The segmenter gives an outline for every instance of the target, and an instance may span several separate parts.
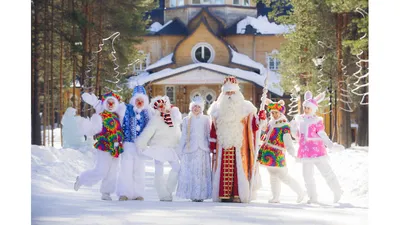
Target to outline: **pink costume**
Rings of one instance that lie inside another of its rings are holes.
[[[345,148],[331,141],[324,130],[323,119],[315,115],[315,113],[318,108],[318,103],[322,101],[325,97],[324,92],[313,98],[311,92],[307,91],[305,94],[305,100],[303,103],[303,107],[311,107],[312,113],[305,115],[296,116],[294,120],[291,121],[291,132],[294,137],[299,140],[298,161],[303,162],[303,176],[309,199],[308,203],[317,203],[317,195],[316,186],[314,178],[314,164],[325,179],[327,183],[334,195],[334,203],[338,202],[343,192],[336,176],[329,163],[327,152],[325,146],[332,150],[341,150]]]

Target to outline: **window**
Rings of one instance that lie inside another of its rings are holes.
[[[270,70],[278,70],[279,68],[280,63],[279,59],[275,58],[277,57],[272,56],[268,56],[268,66]]]
[[[215,4],[224,4],[224,0],[215,0]]]
[[[216,2],[222,2],[225,0],[192,0],[192,4],[209,4],[214,3],[221,4]]]
[[[277,70],[279,69],[280,61],[277,57],[278,56],[276,56],[278,52],[277,50],[274,50],[270,53],[266,53],[266,58],[267,68],[269,68],[269,70]]]
[[[192,48],[192,60],[196,63],[210,63],[213,61],[215,54],[214,50],[210,44],[206,43],[199,43]]]
[[[133,65],[133,69],[134,75],[136,72],[136,74],[141,72],[143,71],[149,66],[150,62],[150,53],[147,53],[146,56],[142,50],[141,50],[137,52],[139,52],[139,57]]]
[[[205,111],[207,111],[212,103],[215,101],[215,94],[211,92],[209,92],[205,94]]]
[[[170,101],[171,104],[175,104],[175,87],[173,86],[165,86],[165,95],[169,97]]]
[[[170,7],[183,6],[184,4],[184,0],[170,0]]]
[[[240,4],[239,0],[233,0],[233,4],[235,5],[239,5]]]
[[[243,0],[243,5],[246,6],[250,6],[250,0]]]

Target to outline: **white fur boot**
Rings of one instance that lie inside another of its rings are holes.
[[[168,192],[163,176],[155,176],[154,184],[160,201],[172,201],[172,197],[171,193]]]
[[[280,181],[276,173],[270,173],[271,190],[273,198],[268,201],[270,203],[279,203],[280,201],[279,199],[281,190],[281,186]]]
[[[309,204],[318,202],[317,195],[316,186],[314,176],[314,164],[312,163],[303,163],[303,176],[309,199],[307,202]]]
[[[316,165],[319,170],[324,178],[325,178],[326,182],[330,188],[334,195],[334,203],[337,203],[340,199],[343,193],[342,189],[337,178],[328,161],[329,160],[323,160],[323,161],[316,163]]]
[[[301,188],[300,184],[292,177],[291,177],[287,172],[285,176],[284,174],[282,178],[281,176],[281,181],[290,187],[297,195],[298,196],[296,202],[299,203],[303,200],[305,195],[305,191]]]
[[[176,190],[178,178],[179,173],[175,172],[176,171],[171,170],[168,177],[167,184],[167,190],[172,196],[172,193]]]
[[[329,180],[327,180],[328,187],[329,186],[332,191],[334,195],[334,203],[337,203],[340,199],[343,193],[337,178],[332,172],[333,176],[332,174]]]

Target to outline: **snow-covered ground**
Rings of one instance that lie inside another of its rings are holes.
[[[341,201],[337,204],[331,203],[333,197],[325,182],[317,170],[315,172],[318,192],[321,205],[308,205],[305,198],[302,204],[295,204],[296,195],[286,186],[282,185],[281,204],[269,204],[268,200],[271,196],[268,173],[265,168],[261,168],[263,186],[258,193],[258,199],[248,204],[222,203],[215,203],[210,200],[200,203],[192,202],[188,200],[175,198],[173,202],[159,202],[153,185],[154,166],[152,161],[146,161],[146,188],[145,201],[133,201],[119,202],[114,193],[112,196],[114,201],[100,201],[99,184],[92,187],[82,187],[77,193],[73,189],[74,178],[81,172],[94,166],[94,149],[90,148],[77,150],[59,147],[59,139],[56,139],[56,147],[31,146],[31,185],[32,190],[31,203],[32,224],[72,224],[76,225],[83,224],[197,224],[290,224],[294,225],[311,224],[335,224],[346,225],[367,224],[368,216],[368,148],[353,147],[342,152],[330,154],[332,164],[345,192]],[[301,165],[296,163],[288,156],[289,172],[300,182],[304,185],[301,175]],[[169,171],[169,167],[165,172]]]

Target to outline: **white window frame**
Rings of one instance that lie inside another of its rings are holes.
[[[170,7],[172,7],[183,6],[184,4],[184,0],[170,0]]]
[[[166,85],[165,88],[165,95],[169,97],[170,101],[171,104],[175,104],[176,100],[176,86],[174,85]],[[173,88],[173,97],[171,100],[171,97],[167,95],[167,89],[169,88]]]
[[[147,53],[145,58],[140,60],[137,62],[133,64],[133,71],[134,73],[138,73],[142,72],[149,66],[150,62],[150,53]],[[139,50],[138,53],[144,55],[144,51],[143,50]]]
[[[209,44],[205,42],[202,42],[197,44],[192,48],[191,53],[191,55],[193,62],[197,63],[201,63],[196,59],[195,54],[196,50],[200,47],[205,47],[209,48],[210,52],[211,53],[210,58],[206,63],[212,63],[215,57],[215,51],[213,47]]]
[[[251,5],[251,1],[250,3],[251,0],[247,0],[248,1],[248,5],[245,4],[245,2],[246,0],[242,0],[242,5],[245,6],[250,6]]]
[[[279,69],[280,62],[278,58],[276,56],[279,52],[276,50],[274,50],[270,53],[266,52],[266,59],[267,69],[270,70],[275,71]],[[270,64],[272,58],[272,61],[273,65],[271,66]]]
[[[218,0],[208,0],[206,3],[205,0],[198,0],[201,2],[199,3],[194,3],[193,0],[191,2],[192,5],[208,4],[225,4],[225,0],[219,0],[223,2],[221,3],[217,3],[216,1]]]

